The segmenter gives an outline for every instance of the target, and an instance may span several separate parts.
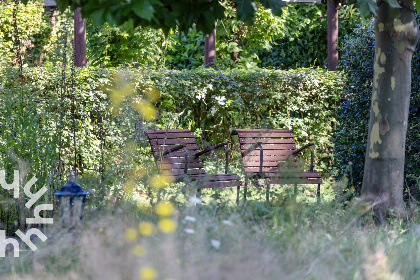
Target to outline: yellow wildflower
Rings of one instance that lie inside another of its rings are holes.
[[[133,180],[129,180],[123,183],[123,189],[125,193],[130,194],[132,193],[135,187],[135,182]]]
[[[147,99],[153,102],[159,101],[158,100],[160,96],[160,93],[159,92],[156,88],[153,88],[146,93]]]
[[[156,214],[166,217],[172,215],[174,211],[174,208],[172,204],[170,203],[161,202],[157,204],[156,209]]]
[[[137,257],[140,257],[146,254],[146,250],[143,246],[139,245],[135,245],[132,249],[132,254]]]
[[[170,234],[171,233],[175,232],[177,228],[177,226],[176,222],[171,219],[167,218],[163,218],[165,219],[161,219],[158,223],[158,228],[164,233]]]
[[[131,104],[136,109],[141,113],[145,120],[151,121],[157,117],[157,112],[153,105],[148,101],[144,100],[134,99]]]
[[[138,236],[137,231],[133,228],[128,228],[125,233],[125,238],[126,240],[131,242],[136,240]]]
[[[148,222],[141,222],[138,227],[138,231],[141,235],[146,236],[150,236],[154,234],[155,229],[153,224]]]
[[[139,277],[144,280],[151,280],[156,279],[157,275],[157,273],[155,269],[151,267],[144,267],[140,269],[139,273]]]
[[[170,175],[165,176],[161,175],[156,175],[152,177],[151,178],[149,182],[152,187],[158,189],[163,188],[167,185],[165,184],[170,184],[174,182],[174,180],[173,176],[168,176]]]

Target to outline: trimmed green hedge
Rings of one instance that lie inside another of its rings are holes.
[[[104,152],[105,160],[109,168],[118,165],[115,175],[121,177],[133,162],[130,159],[124,169],[118,162],[125,159],[124,146],[128,141],[136,141],[140,148],[144,146],[141,130],[149,128],[191,128],[203,143],[224,141],[230,138],[230,131],[234,128],[292,128],[300,145],[315,141],[316,149],[317,167],[324,172],[331,171],[333,145],[329,133],[336,128],[336,120],[333,112],[340,99],[343,82],[339,74],[322,70],[303,69],[292,71],[274,71],[264,70],[254,71],[238,70],[229,72],[210,69],[202,69],[187,71],[171,71],[131,70],[124,72],[120,69],[77,68],[74,88],[76,103],[77,168],[84,173],[95,172],[101,163],[98,114],[105,118],[103,136],[105,140]],[[67,71],[66,90],[63,106],[61,102],[61,69],[50,67],[23,69],[27,80],[23,83],[18,80],[16,71],[11,69],[3,69],[1,73],[0,98],[0,143],[1,167],[13,161],[10,157],[8,149],[12,148],[18,157],[28,162],[38,177],[43,172],[46,183],[51,173],[58,165],[58,140],[62,132],[63,145],[62,160],[69,169],[74,163],[74,154],[72,132],[71,93],[70,73]],[[109,93],[113,84],[112,79],[122,73],[126,80],[134,84],[138,96],[144,96],[147,91],[154,87],[160,91],[161,99],[155,103],[160,115],[155,122],[145,122],[128,102],[123,103],[120,114],[112,115],[109,109]],[[63,110],[62,129],[60,129],[61,110]]]

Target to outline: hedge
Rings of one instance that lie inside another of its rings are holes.
[[[303,69],[291,71],[260,70],[256,71],[243,70],[227,71],[218,71],[211,69],[201,69],[185,71],[128,70],[119,69],[77,68],[74,83],[76,136],[77,140],[77,168],[82,172],[96,171],[101,164],[100,138],[99,131],[103,128],[104,150],[106,162],[115,161],[116,157],[122,158],[123,145],[128,141],[137,141],[141,148],[143,141],[138,128],[189,128],[193,130],[202,143],[229,140],[232,128],[293,128],[298,145],[315,141],[318,168],[324,172],[331,172],[333,144],[330,139],[330,132],[336,128],[337,122],[334,115],[335,107],[339,104],[343,82],[340,74],[318,69]],[[10,157],[10,147],[17,157],[27,161],[37,173],[47,173],[58,166],[58,149],[60,133],[62,133],[62,163],[69,168],[73,165],[74,159],[71,104],[72,92],[71,74],[69,69],[66,74],[64,98],[61,102],[62,76],[60,67],[50,67],[24,68],[25,82],[18,78],[16,69],[6,68],[1,69],[0,98],[0,152],[3,166],[13,161]],[[122,77],[132,84],[136,91],[136,95],[142,97],[152,88],[158,89],[162,98],[154,104],[159,112],[159,117],[153,122],[145,122],[127,102],[123,103],[121,113],[114,116],[109,109],[111,102],[110,97],[115,77]],[[98,117],[105,118],[102,124],[98,122]]]

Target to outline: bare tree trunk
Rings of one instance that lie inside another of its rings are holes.
[[[332,0],[327,2],[327,35],[328,57],[328,70],[332,71],[336,71],[338,66],[338,52],[337,48],[338,44],[338,12],[339,8],[338,1]]]
[[[409,108],[409,102],[411,90],[411,62],[413,53],[420,36],[420,32],[412,9],[402,8],[391,8],[387,2],[378,1],[378,8],[375,20],[375,55],[373,88],[368,137],[362,192],[367,201],[375,201],[374,208],[381,217],[387,214],[389,209],[393,208],[400,211],[404,211],[403,194],[405,147]],[[406,0],[400,5],[407,7],[413,7],[413,0]]]
[[[207,67],[212,65],[214,61],[216,58],[216,28],[217,22],[215,22],[215,27],[212,33],[208,35],[205,36],[205,64]]]

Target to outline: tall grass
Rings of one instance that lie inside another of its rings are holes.
[[[35,252],[22,252],[21,258],[8,257],[0,261],[0,270],[4,272],[2,279],[236,279],[420,279],[420,266],[418,253],[420,249],[420,232],[417,210],[413,212],[410,219],[404,220],[392,218],[385,225],[377,226],[369,212],[369,208],[355,200],[345,207],[335,202],[324,201],[320,207],[307,201],[303,195],[295,202],[287,197],[270,205],[257,201],[241,202],[238,206],[221,205],[208,200],[206,204],[194,205],[187,203],[176,210],[172,217],[177,223],[177,229],[174,233],[166,234],[155,228],[150,236],[137,235],[132,238],[127,235],[127,229],[132,228],[136,229],[140,222],[146,221],[156,225],[160,218],[148,206],[133,200],[121,199],[116,203],[108,202],[108,207],[89,212],[80,229],[65,231],[56,227],[49,230],[49,239]]]

